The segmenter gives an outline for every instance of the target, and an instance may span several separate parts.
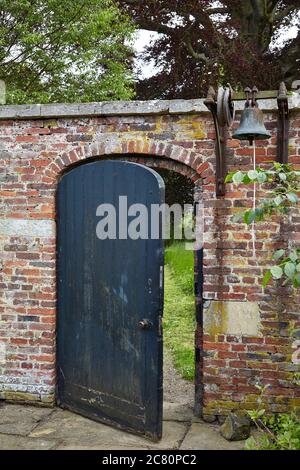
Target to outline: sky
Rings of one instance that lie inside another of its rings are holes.
[[[159,37],[159,33],[141,29],[135,33],[135,37],[134,48],[137,54],[139,54],[143,52],[150,41],[154,40]],[[139,79],[143,79],[148,78],[156,74],[157,69],[154,64],[154,59],[150,63],[146,63],[139,57],[135,59],[135,67],[136,71],[141,70],[141,74],[139,74]]]

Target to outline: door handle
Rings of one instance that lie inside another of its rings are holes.
[[[148,319],[143,319],[138,322],[138,327],[141,329],[146,330],[151,328],[152,324]]]

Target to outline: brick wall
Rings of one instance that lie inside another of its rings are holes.
[[[81,116],[79,111],[72,117],[31,117],[35,114],[27,109],[20,120],[18,110],[5,120],[2,115],[10,116],[8,107],[3,107],[0,123],[0,245],[1,261],[0,284],[1,293],[0,314],[0,397],[6,399],[40,401],[52,403],[55,395],[55,333],[56,311],[55,258],[55,193],[58,180],[62,172],[79,161],[110,156],[127,158],[155,167],[167,168],[179,171],[193,180],[200,191],[204,206],[203,296],[205,301],[203,312],[198,298],[196,344],[197,378],[197,410],[203,409],[204,414],[225,414],[229,409],[255,407],[259,393],[255,383],[270,384],[265,397],[266,405],[272,412],[283,411],[300,402],[299,389],[291,383],[297,367],[291,360],[294,328],[299,327],[299,296],[289,288],[283,288],[278,285],[262,290],[261,281],[265,267],[270,263],[271,253],[277,246],[298,244],[300,219],[298,211],[294,210],[287,221],[276,219],[256,225],[255,257],[252,250],[252,237],[249,227],[232,223],[232,213],[252,204],[253,188],[228,185],[226,197],[215,199],[215,177],[214,128],[210,115],[202,109],[160,114],[140,114],[136,111],[127,116],[116,112],[114,116]],[[229,139],[227,155],[228,169],[251,169],[253,150],[244,144]],[[274,133],[270,141],[257,144],[257,163],[264,164],[275,157],[277,115],[270,111],[266,113],[266,127]],[[292,114],[290,136],[290,162],[300,164],[300,114],[296,110]],[[258,197],[264,196],[259,190]]]

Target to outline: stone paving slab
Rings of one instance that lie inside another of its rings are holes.
[[[0,409],[0,433],[7,434],[16,434],[21,436],[25,436],[29,434],[37,425],[40,421],[48,417],[55,409],[50,408],[46,408],[22,405],[4,404]]]
[[[190,422],[192,421],[193,417],[193,409],[186,404],[166,402],[164,402],[163,409],[163,417],[164,421]]]
[[[33,450],[47,449],[70,450],[160,450],[174,449],[189,450],[235,450],[244,448],[244,441],[236,442],[228,442],[220,435],[219,426],[212,424],[193,418],[191,409],[181,403],[164,403],[163,439],[159,442],[155,443],[145,438],[134,435],[94,421],[71,412],[57,408],[41,408],[33,406],[5,404],[0,409],[0,450],[20,450],[24,449]]]
[[[47,420],[36,427],[29,435],[30,437],[41,438],[53,438],[58,439],[63,443],[58,447],[61,449],[65,448],[98,449],[110,449],[113,443],[115,448],[146,449],[174,449],[178,448],[186,433],[187,429],[187,424],[176,422],[164,422],[163,437],[160,442],[154,443],[145,438],[137,436],[91,420],[71,412],[57,409]]]
[[[202,421],[203,422],[192,423],[192,424],[183,441],[180,447],[180,450],[240,450],[244,448],[244,441],[230,442],[224,439],[221,435],[219,431],[219,426],[214,425],[206,423]]]
[[[51,440],[45,439],[37,439],[20,436],[16,436],[11,434],[0,434],[0,450],[49,450],[54,449],[59,445],[59,441],[52,439]]]

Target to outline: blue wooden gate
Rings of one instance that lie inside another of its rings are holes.
[[[127,205],[144,204],[149,211],[148,228],[151,232],[150,208],[152,204],[161,204],[164,200],[164,182],[157,173],[141,165],[120,161],[107,160],[83,164],[72,169],[60,179],[57,195],[57,271],[58,293],[57,350],[57,401],[59,406],[72,410],[90,418],[158,440],[161,436],[162,428],[162,343],[161,320],[163,308],[163,241],[160,233],[157,239],[126,239],[124,232],[124,208],[119,212],[120,196],[127,197]],[[102,239],[97,229],[108,213],[102,204],[111,204],[116,210],[116,239]],[[123,216],[123,229],[118,233]],[[134,218],[128,216],[128,224]]]

